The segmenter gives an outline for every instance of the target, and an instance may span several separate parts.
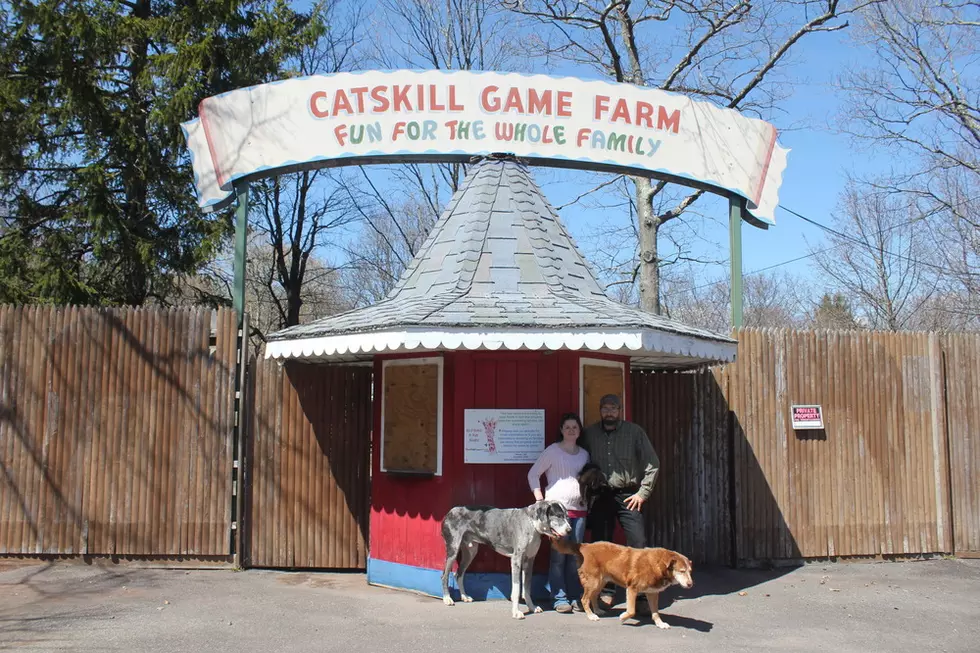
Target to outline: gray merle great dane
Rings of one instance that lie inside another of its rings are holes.
[[[533,561],[539,549],[542,536],[563,537],[571,531],[567,510],[558,501],[541,501],[524,508],[500,509],[489,506],[461,506],[452,508],[441,522],[447,557],[442,578],[443,602],[450,606],[455,604],[449,593],[449,577],[454,561],[459,561],[456,576],[462,602],[472,602],[472,598],[465,593],[464,574],[476,555],[480,544],[487,544],[500,554],[511,558],[512,588],[511,597],[513,618],[524,619],[524,614],[519,607],[522,583],[524,600],[530,612],[541,612],[541,608],[532,603],[531,584]]]

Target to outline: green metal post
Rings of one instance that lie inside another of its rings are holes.
[[[246,371],[247,330],[248,326],[245,316],[245,283],[248,205],[249,187],[248,182],[240,182],[234,186],[237,197],[237,206],[235,214],[235,240],[233,306],[236,313],[238,329],[234,401],[235,417],[233,429],[233,470],[234,486],[231,509],[233,530],[230,535],[230,543],[236,567],[242,569],[245,562],[241,545],[244,529],[243,495],[244,479],[244,440],[246,433],[244,425],[247,418],[243,393]]]
[[[744,199],[733,197],[730,200],[730,227],[731,293],[731,314],[733,328],[737,329],[742,327],[743,321],[743,281],[741,233],[744,205]]]
[[[246,240],[248,212],[248,200],[249,188],[247,182],[243,182],[235,186],[237,197],[237,207],[235,217],[235,248],[234,271],[233,306],[237,315],[239,329],[243,324],[245,305]]]

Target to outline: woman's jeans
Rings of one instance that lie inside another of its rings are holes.
[[[576,556],[559,553],[552,547],[550,554],[549,580],[551,595],[555,605],[569,603],[574,600],[580,600],[583,591],[578,574],[578,562]],[[583,543],[585,533],[586,517],[568,519],[573,529],[563,540]]]

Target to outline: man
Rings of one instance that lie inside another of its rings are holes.
[[[660,468],[659,459],[645,431],[638,425],[621,419],[621,402],[616,394],[607,394],[600,399],[600,421],[587,427],[578,444],[590,453],[591,462],[597,465],[606,476],[610,489],[598,497],[589,514],[593,541],[611,541],[617,518],[625,533],[627,547],[646,548],[647,542],[642,507],[650,496]],[[603,597],[608,603],[616,600],[611,596]]]

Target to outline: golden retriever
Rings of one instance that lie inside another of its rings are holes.
[[[627,608],[620,617],[621,623],[635,616],[637,595],[642,592],[646,594],[654,622],[660,628],[665,629],[671,627],[662,620],[658,610],[659,593],[669,587],[676,584],[688,589],[693,587],[693,567],[689,559],[682,554],[663,548],[632,548],[608,542],[578,543],[552,538],[552,545],[559,552],[577,556],[580,562],[579,575],[583,588],[582,606],[589,619],[595,621],[599,619],[594,610],[596,599],[607,582],[611,581],[627,589]]]

